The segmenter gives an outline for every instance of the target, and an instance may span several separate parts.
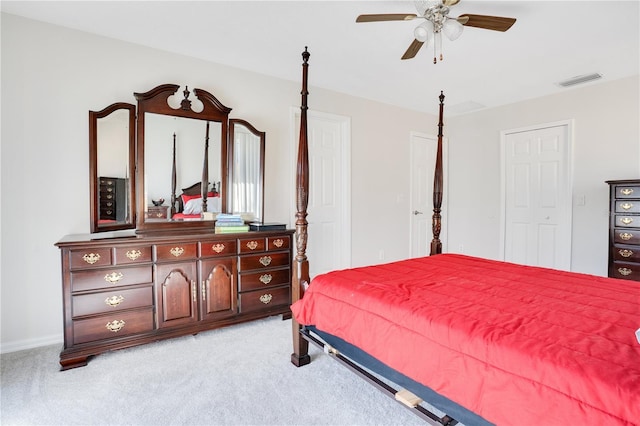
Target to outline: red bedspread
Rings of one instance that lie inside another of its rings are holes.
[[[519,265],[451,254],[434,256],[328,273],[315,278],[301,300],[292,305],[292,312],[298,322],[340,337],[364,350],[382,362],[499,425],[601,425],[640,424],[640,345],[633,334],[640,326],[640,283]]]

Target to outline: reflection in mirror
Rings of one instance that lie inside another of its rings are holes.
[[[246,220],[261,222],[263,218],[263,197],[265,133],[257,130],[246,121],[232,118],[229,122],[230,128],[230,138],[231,174],[229,194],[230,200],[230,208],[233,213],[241,213]]]
[[[134,135],[135,105],[123,103],[117,103],[97,112],[89,111],[90,149],[91,196],[91,232],[100,232],[132,228],[134,227],[133,208],[133,187],[132,178],[134,174],[133,158],[134,146]]]
[[[145,169],[144,208],[146,213],[144,221],[151,222],[178,220],[200,220],[202,211],[221,212],[220,196],[222,128],[222,123],[146,112],[145,117],[145,150],[144,157]],[[206,196],[202,197],[200,184],[203,180],[203,168],[207,164],[207,179]],[[195,185],[192,191],[185,191]],[[202,209],[206,200],[206,210]]]

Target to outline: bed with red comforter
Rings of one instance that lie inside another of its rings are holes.
[[[496,424],[539,425],[619,425],[640,424],[640,344],[633,333],[640,327],[640,283],[514,264],[452,254],[440,255],[332,272],[315,277],[302,298],[291,307],[298,324],[309,325],[349,342],[382,362]]]

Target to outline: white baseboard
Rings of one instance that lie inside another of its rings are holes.
[[[44,337],[32,339],[21,340],[19,341],[2,343],[0,346],[0,354],[8,353],[31,349],[39,347],[51,345],[58,344],[62,346],[63,342],[63,334],[57,334]]]

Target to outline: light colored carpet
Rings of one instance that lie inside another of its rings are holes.
[[[58,365],[59,345],[1,355],[1,395],[0,420],[2,425],[412,425],[425,424],[422,420],[310,344],[311,364],[298,369],[290,363],[291,345],[291,323],[278,316],[189,336],[103,354],[91,359],[88,366],[61,372]]]

